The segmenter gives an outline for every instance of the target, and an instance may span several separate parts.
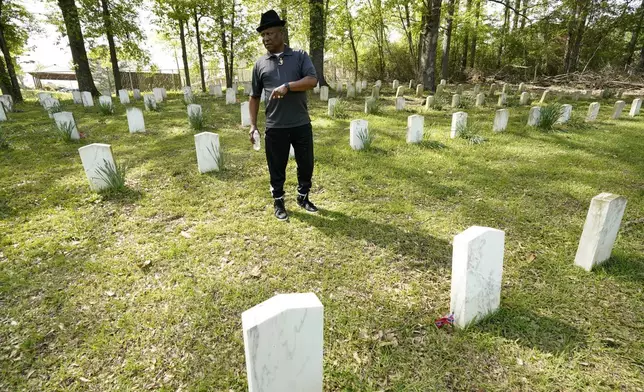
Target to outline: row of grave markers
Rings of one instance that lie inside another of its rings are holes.
[[[250,392],[321,392],[323,388],[323,352],[324,306],[314,293],[295,293],[291,294],[279,294],[241,313],[248,386]],[[449,320],[457,327],[464,328],[493,313],[501,306],[501,295],[505,238],[504,231],[487,227],[473,226],[453,238],[450,306]],[[574,263],[588,271],[610,257],[626,206],[626,198],[608,193],[602,193],[592,199]]]

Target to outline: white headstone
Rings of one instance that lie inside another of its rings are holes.
[[[453,244],[451,288],[451,312],[454,316],[454,323],[458,328],[463,328],[492,313],[500,307],[500,298],[502,281],[505,232],[487,227],[473,226],[454,237]]]
[[[480,84],[476,84],[474,87],[473,91],[473,95],[476,96],[480,93],[480,88],[481,88]]]
[[[400,85],[398,80],[394,80],[392,84],[392,89],[395,91],[397,91],[399,87],[399,85]]]
[[[160,88],[161,94],[163,99],[166,99],[167,97],[167,92],[165,88]]]
[[[216,98],[220,98],[223,97],[223,93],[222,86],[219,84],[217,84],[213,86],[212,85],[213,89],[212,96],[213,94]]]
[[[363,89],[362,87],[362,83],[360,81],[356,81],[355,86],[355,90],[356,94],[361,94]]]
[[[1,122],[6,121],[8,119],[3,105],[0,105],[0,120]]]
[[[444,85],[442,84],[438,84],[440,85],[436,86],[435,96],[438,97],[442,95],[443,95],[444,91]]]
[[[232,88],[227,88],[226,91],[226,104],[235,104],[236,102],[236,89]]]
[[[189,104],[188,106],[187,104],[187,109],[188,117],[191,117],[197,115],[197,116],[202,114],[202,109],[201,105],[195,104]]]
[[[422,84],[418,84],[416,87],[416,96],[418,97],[422,97],[424,92],[424,85]]]
[[[243,127],[250,126],[251,124],[250,111],[249,106],[249,102],[242,102],[241,105],[241,124]]]
[[[595,266],[605,261],[610,258],[613,246],[619,230],[627,202],[626,198],[621,196],[608,193],[601,193],[592,199],[585,223],[575,259],[575,264],[589,271]]]
[[[542,95],[542,96],[540,100],[540,104],[544,104],[546,102],[549,92],[549,90],[545,90]]]
[[[329,99],[329,87],[327,86],[321,86],[320,89],[320,100],[323,101],[328,101]]]
[[[211,132],[202,132],[194,136],[197,157],[198,169],[201,174],[213,171],[219,171],[220,169],[219,165],[222,157],[220,148],[219,135]]]
[[[639,98],[637,98],[632,101],[632,103],[631,108],[629,114],[630,117],[634,117],[639,114],[640,109],[641,105],[641,99]]]
[[[396,97],[402,97],[404,94],[404,90],[405,90],[404,86],[399,86],[396,90]]]
[[[509,91],[509,85],[508,83],[504,83],[502,89],[502,94],[507,94]]]
[[[84,107],[93,107],[94,105],[93,97],[92,97],[91,93],[86,91],[82,91],[81,93],[82,101]]]
[[[47,110],[49,118],[53,118],[54,110],[60,107],[60,104],[57,98],[48,98],[44,101],[44,105],[45,110]]]
[[[349,83],[347,86],[347,95],[346,93],[347,98],[355,98],[356,94],[356,93],[355,89],[353,85]]]
[[[519,85],[518,90],[519,93],[523,93],[525,90],[525,85],[522,81]]]
[[[382,86],[382,82],[381,80],[377,80],[375,84],[375,86],[376,86],[380,89]]]
[[[375,98],[371,97],[370,97],[365,100],[365,111],[364,109],[365,114],[371,114],[373,111],[375,107],[377,102]]]
[[[149,111],[152,110],[156,110],[157,106],[156,103],[156,99],[154,95],[152,94],[148,94],[144,95],[144,101],[145,109]]]
[[[502,92],[499,96],[498,103],[497,101],[497,106],[501,107],[506,105],[507,102],[507,98],[506,93]]]
[[[520,98],[520,105],[529,105],[530,95],[528,92],[522,92]]]
[[[589,122],[595,121],[599,112],[600,107],[600,103],[598,102],[594,102],[589,105],[588,113],[587,114],[586,121]]]
[[[616,102],[614,108],[614,112],[612,116],[612,119],[619,119],[621,116],[622,112],[625,107],[625,101],[624,101],[621,100]]]
[[[38,95],[39,103],[43,106],[46,99],[51,98],[51,94],[42,92],[40,93],[38,93]]]
[[[70,93],[72,93],[72,96],[74,104],[82,104],[83,102],[81,94],[81,92],[77,90],[74,90]]]
[[[410,80],[409,83],[408,87],[410,90],[414,87],[413,86],[414,81],[412,80]]]
[[[115,164],[112,153],[111,146],[107,144],[94,143],[80,148],[78,149],[84,169],[92,190],[99,191],[109,187],[108,183],[104,179],[100,172],[100,169],[110,168],[115,169]]]
[[[145,132],[145,125],[143,113],[139,108],[133,107],[127,107],[126,113],[128,124],[130,134],[131,133],[141,132]]]
[[[493,82],[490,86],[489,92],[488,95],[492,97],[494,97],[497,87],[498,86],[494,83]]]
[[[350,126],[350,147],[354,150],[360,150],[364,148],[363,140],[368,138],[369,133],[368,126],[368,122],[365,120],[360,119],[351,121]]]
[[[248,392],[323,392],[323,306],[314,293],[280,294],[242,313],[242,322],[248,384]]]
[[[418,143],[422,142],[424,134],[424,117],[420,115],[412,115],[408,117],[407,132],[407,143]]]
[[[185,103],[189,104],[194,102],[194,98],[193,93],[191,86],[185,86],[183,87],[184,101]]]
[[[456,94],[461,95],[463,94],[463,86],[462,84],[458,84],[456,88]]]
[[[475,105],[476,107],[480,107],[484,105],[485,101],[485,94],[483,93],[478,93],[476,97],[476,101]]]
[[[532,107],[529,112],[528,120],[527,124],[528,126],[532,126],[534,127],[538,125],[540,120],[540,107]]]
[[[70,138],[73,140],[80,140],[80,135],[77,128],[72,112],[59,112],[52,114],[57,127],[61,131],[66,131],[70,130]]]
[[[501,132],[506,130],[509,118],[509,113],[508,109],[499,109],[501,110],[497,110],[495,115],[493,127],[493,131],[496,132]]]
[[[401,96],[396,98],[395,107],[397,111],[401,111],[405,109],[405,98]]]
[[[440,84],[440,85],[445,86],[447,83],[448,82],[444,79],[441,79]]]
[[[140,100],[142,96],[140,90],[138,89],[133,89],[133,99],[136,100]]]
[[[465,112],[457,112],[452,114],[451,131],[450,137],[453,139],[457,137],[462,129],[467,126],[467,120],[468,114]]]
[[[13,97],[10,95],[2,95],[1,97],[0,95],[0,99],[6,111],[11,112],[13,112],[13,105],[14,107]]]
[[[425,107],[426,110],[430,110],[434,104],[435,99],[433,95],[432,97],[431,95],[426,98]]]
[[[336,91],[338,94],[342,93],[343,89],[343,82],[341,81],[337,81],[336,87]]]
[[[129,94],[127,90],[123,89],[122,89],[118,91],[120,103],[124,105],[130,103]]]
[[[641,108],[643,100],[640,98],[638,98],[637,105],[636,114],[639,115]],[[10,98],[11,100],[11,96],[9,96]]]
[[[455,93],[452,97],[451,107],[453,108],[457,108],[460,104],[460,95],[456,94]]]
[[[329,117],[334,117],[335,115],[335,106],[337,105],[338,99],[336,98],[330,98],[328,101],[328,108],[327,112]]]
[[[157,103],[159,103],[163,102],[164,98],[164,89],[160,88],[153,88],[153,94],[155,99]]]
[[[102,106],[108,106],[113,113],[113,107],[112,100],[111,96],[100,96],[99,99],[99,105]]]
[[[364,91],[367,87],[367,82],[368,81],[364,80],[361,82],[362,86],[361,86]]]
[[[558,120],[557,119],[557,123],[563,124],[569,121],[572,115],[572,111],[573,109],[572,105],[568,104],[564,104],[563,106],[562,104],[561,114]]]
[[[379,93],[380,87],[376,86],[378,85],[373,85],[375,86],[372,89],[372,98],[377,99],[379,99]]]

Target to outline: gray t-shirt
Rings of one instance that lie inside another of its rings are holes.
[[[268,53],[257,60],[253,69],[251,97],[260,98],[263,90],[266,116],[266,128],[289,128],[301,126],[310,123],[307,104],[307,93],[290,91],[281,99],[270,99],[273,90],[278,87],[288,82],[293,82],[308,76],[317,77],[312,61],[306,52],[301,50],[293,50],[286,46],[284,52],[279,56]]]

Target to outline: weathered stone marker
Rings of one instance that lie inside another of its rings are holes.
[[[235,104],[236,102],[236,89],[231,88],[227,88],[226,91],[226,105]]]
[[[365,146],[364,141],[369,138],[368,122],[365,120],[360,119],[351,121],[350,126],[350,147],[354,150],[362,150]]]
[[[328,101],[329,99],[329,87],[327,86],[324,86],[320,87],[320,100],[323,101]]]
[[[44,106],[45,99],[52,98],[51,94],[42,92],[38,94],[39,104],[40,102],[41,106]]]
[[[141,93],[139,89],[133,89],[133,99],[136,100],[140,100],[142,97]]]
[[[128,107],[126,111],[127,120],[130,133],[145,132],[145,123],[143,113],[139,108],[133,107]]]
[[[193,92],[191,86],[184,86],[183,89],[184,98],[184,102],[187,104],[193,103],[194,101],[194,97]]]
[[[418,84],[416,87],[416,96],[418,97],[422,97],[423,95],[424,89],[424,85],[422,84]]]
[[[394,80],[392,84],[392,88],[394,91],[398,91],[396,90],[398,89],[400,85],[398,80]]]
[[[430,110],[433,107],[435,100],[434,96],[431,96],[431,95],[426,98],[425,107],[426,110]]]
[[[528,105],[530,100],[530,94],[527,92],[522,92],[520,98],[520,105]]]
[[[372,98],[377,99],[379,99],[379,95],[380,87],[376,86],[378,85],[373,85],[375,86],[372,89]]]
[[[422,142],[424,133],[424,117],[420,115],[412,115],[408,117],[407,132],[407,143],[413,144]]]
[[[82,95],[81,97],[81,92],[77,90],[73,90],[72,92],[72,96],[74,104],[83,104]],[[39,95],[40,97],[40,94]],[[42,102],[41,103],[42,105]]]
[[[494,97],[497,87],[498,86],[494,83],[493,82],[490,86],[490,88],[488,94],[489,96]]]
[[[323,306],[314,293],[298,293],[296,294],[280,294],[242,313],[242,324],[249,392],[323,392]]]
[[[80,136],[72,112],[60,112],[52,114],[57,127],[60,131],[69,132],[71,140],[79,140]]]
[[[587,112],[586,122],[591,122],[595,121],[598,115],[600,107],[600,103],[598,102],[594,102],[589,105],[588,114]]]
[[[86,91],[82,91],[81,93],[82,101],[84,107],[93,107],[94,105],[93,97],[92,97],[91,93]]]
[[[447,83],[448,82],[444,79],[441,79],[440,84],[440,85],[445,86]]]
[[[460,103],[460,95],[456,94],[455,93],[452,97],[451,106],[452,108],[456,108],[459,107]]]
[[[535,127],[539,124],[540,120],[540,107],[532,107],[529,112],[527,124],[529,126]]]
[[[546,102],[549,92],[550,91],[546,89],[543,93],[542,96],[540,100],[540,104],[544,104]]]
[[[8,120],[8,118],[3,105],[0,105],[0,122],[3,122]]]
[[[202,115],[202,109],[201,105],[195,104],[189,104],[188,106],[187,104],[187,109],[188,117],[198,116]]]
[[[377,103],[376,99],[372,97],[370,97],[365,100],[365,111],[364,109],[365,114],[369,114],[373,113]]]
[[[625,108],[625,101],[624,101],[621,100],[616,102],[614,108],[614,112],[611,118],[614,119],[618,119],[620,118],[624,108]]]
[[[509,118],[509,113],[508,109],[499,109],[501,110],[497,110],[495,116],[493,126],[493,131],[496,132],[501,132],[506,130]]]
[[[111,96],[100,96],[99,99],[99,104],[102,108],[103,107],[109,108],[110,112],[112,112],[113,114],[114,108],[113,110],[113,105]]]
[[[382,84],[382,81],[381,80],[377,80],[375,84],[375,86],[378,86],[376,87],[381,88]]]
[[[456,94],[461,95],[463,94],[463,86],[462,84],[458,84],[456,88]]]
[[[473,226],[454,237],[453,244],[451,290],[451,312],[454,316],[454,324],[460,328],[464,328],[497,310],[500,305],[500,298],[502,281],[505,232],[487,227]]]
[[[203,174],[212,171],[217,171],[221,170],[220,166],[222,162],[222,154],[220,148],[219,135],[211,132],[202,132],[194,136],[198,167],[198,171]]]
[[[473,91],[473,95],[476,96],[480,93],[481,86],[479,85],[481,84],[475,84]]]
[[[463,128],[467,127],[467,118],[468,116],[466,112],[457,112],[452,114],[451,130],[450,137],[453,139],[458,137]]]
[[[153,88],[153,94],[155,99],[157,103],[159,103],[163,102],[164,98],[164,89],[160,88]]]
[[[405,109],[405,103],[406,105],[405,98],[401,96],[396,98],[395,107],[397,111],[401,111]]]
[[[639,98],[637,98],[632,101],[632,103],[631,108],[629,114],[630,117],[634,117],[639,114],[641,106],[641,99]]]
[[[251,125],[249,102],[242,102],[240,106],[241,110],[241,126],[245,127]]]
[[[120,103],[123,105],[130,104],[129,94],[127,90],[123,89],[122,89],[118,91]]]
[[[435,96],[438,97],[443,95],[444,93],[444,86],[443,84],[439,84],[436,88]]]
[[[353,84],[349,83],[347,85],[346,95],[347,99],[350,99],[355,98],[356,94],[355,88],[354,88]]]
[[[403,86],[399,86],[396,90],[396,98],[404,96],[404,94],[405,88]]]
[[[105,180],[104,175],[100,170],[115,170],[116,166],[112,154],[111,146],[107,144],[95,143],[79,148],[79,152],[85,173],[90,184],[90,188],[95,191],[100,191],[110,186],[108,184]]]
[[[475,105],[476,107],[480,107],[484,105],[485,101],[485,94],[483,93],[479,93],[478,95],[477,93]]]
[[[573,108],[572,105],[568,104],[563,104],[561,110],[561,114],[557,121],[557,123],[562,124],[566,123],[570,120],[572,113]]]
[[[144,95],[144,101],[145,109],[149,111],[158,109],[157,108],[156,99],[154,95],[152,94],[148,94]]]
[[[519,93],[521,93],[525,92],[525,85],[522,81],[519,85],[518,90]]]
[[[6,112],[13,112],[14,110],[13,105],[14,107],[13,101],[13,97],[10,95],[1,95],[0,97],[0,101]]]
[[[334,117],[335,115],[335,108],[338,102],[338,99],[336,98],[331,98],[328,100],[328,104],[327,113],[329,117]]]
[[[585,223],[575,259],[575,264],[589,271],[596,265],[600,264],[610,258],[613,246],[619,230],[627,202],[626,198],[621,196],[608,193],[601,193],[592,199]]]
[[[506,105],[507,101],[507,97],[506,93],[502,92],[499,96],[498,103],[497,101],[497,106],[502,107]]]

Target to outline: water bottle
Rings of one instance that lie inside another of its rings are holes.
[[[254,142],[253,146],[254,150],[259,151],[261,147],[260,140],[260,133],[256,129],[253,133],[253,138]]]

